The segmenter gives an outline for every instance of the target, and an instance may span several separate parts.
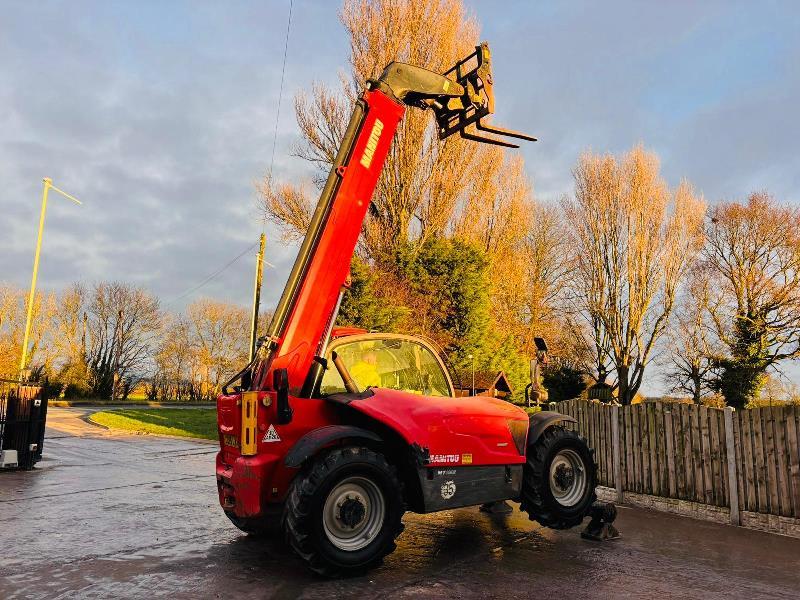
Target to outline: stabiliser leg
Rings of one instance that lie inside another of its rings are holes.
[[[506,502],[501,500],[502,501],[491,502],[482,504],[479,509],[482,512],[494,515],[505,515],[513,513],[513,507]]]
[[[608,502],[595,502],[592,506],[589,513],[591,520],[581,534],[581,538],[597,541],[613,540],[621,537],[620,534],[613,524],[617,515],[617,510],[615,504]]]

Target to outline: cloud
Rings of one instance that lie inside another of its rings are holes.
[[[800,43],[795,33],[800,25],[800,15],[791,3],[640,3],[617,3],[513,4],[483,20],[483,37],[492,41],[499,122],[538,135],[540,142],[523,147],[527,168],[541,197],[552,200],[572,190],[570,171],[582,149],[619,153],[641,142],[661,155],[663,172],[672,185],[687,176],[711,200],[744,196],[753,189],[767,188],[786,201],[798,199],[798,120],[791,115],[800,98],[800,73],[796,68]],[[487,5],[474,3],[478,16]]]
[[[83,13],[68,3],[9,6],[0,29],[0,181],[0,208],[4,233],[0,242],[0,279],[27,286],[39,212],[42,176],[51,176],[56,184],[85,201],[81,208],[53,195],[49,203],[39,285],[56,290],[74,280],[122,279],[144,285],[166,300],[181,294],[257,240],[261,227],[253,184],[266,172],[272,149],[288,3],[277,2],[267,6],[242,4],[231,8],[172,4],[161,9],[153,5],[104,4],[83,5]],[[315,70],[310,61],[288,65],[277,144],[276,175],[285,178],[304,176],[303,165],[286,157],[296,132],[291,108],[294,90],[309,83]],[[196,293],[245,304],[250,300],[253,260],[249,255]],[[265,305],[276,302],[295,250],[277,242],[277,233],[268,228],[268,260],[279,267],[264,290]],[[335,13],[334,6],[324,11],[298,2],[293,43],[302,57],[310,24],[319,28],[320,12]],[[338,62],[332,54],[328,66],[321,59],[316,68],[334,77]]]

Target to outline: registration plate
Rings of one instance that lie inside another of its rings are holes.
[[[236,448],[239,448],[239,442],[235,435],[224,435],[223,437],[224,445],[229,446]]]

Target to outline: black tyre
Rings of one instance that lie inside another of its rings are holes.
[[[363,447],[347,447],[334,450],[316,460],[293,481],[284,512],[283,527],[287,543],[303,558],[313,571],[326,576],[335,576],[362,572],[380,563],[384,557],[395,549],[395,539],[403,530],[401,519],[405,509],[402,486],[395,470],[382,455]]]
[[[524,468],[521,504],[521,509],[528,513],[530,519],[552,529],[566,529],[579,525],[588,513],[596,498],[595,489],[597,485],[597,467],[593,458],[593,453],[586,441],[575,432],[559,426],[552,426],[543,433],[536,443],[528,448],[527,462]]]

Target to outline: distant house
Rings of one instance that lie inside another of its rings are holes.
[[[475,389],[474,391],[476,396],[486,396],[506,399],[512,392],[512,387],[504,371],[475,371]],[[456,397],[472,396],[473,392],[472,383],[472,370],[459,372],[460,378],[460,383],[457,379],[454,383]]]

